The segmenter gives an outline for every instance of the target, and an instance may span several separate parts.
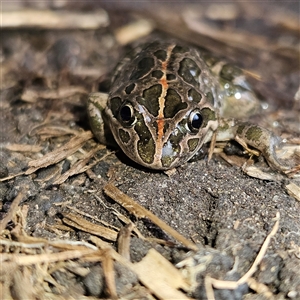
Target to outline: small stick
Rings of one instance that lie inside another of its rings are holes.
[[[104,192],[111,198],[121,205],[130,212],[134,214],[135,216],[140,218],[145,217],[149,218],[152,222],[161,228],[177,240],[188,248],[197,251],[198,247],[192,242],[187,239],[167,224],[152,213],[137,203],[131,198],[119,190],[118,188],[111,184],[107,184],[104,188]]]

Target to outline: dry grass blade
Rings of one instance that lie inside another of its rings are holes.
[[[199,20],[198,16],[195,12],[191,11],[187,11],[184,15],[184,19],[189,29],[196,32],[210,37],[216,40],[231,44],[236,46],[243,45],[247,45],[253,47],[254,44],[257,47],[261,48],[269,42],[267,38],[263,36],[259,36],[251,34],[244,32],[237,32],[233,30],[226,32],[220,30],[208,25],[206,22]]]
[[[82,241],[76,241],[60,240],[56,240],[54,241],[48,241],[49,245],[58,249],[69,250],[77,250],[87,249],[99,250],[95,246],[89,243]]]
[[[108,240],[112,241],[116,241],[117,239],[117,232],[103,226],[94,224],[80,217],[80,216],[71,213],[67,214],[64,214],[63,222],[68,225],[89,233],[95,235],[100,236]]]
[[[257,256],[250,269],[237,281],[228,281],[215,279],[208,276],[205,279],[205,285],[207,294],[211,300],[215,300],[213,293],[212,287],[216,288],[217,289],[228,289],[233,290],[237,288],[241,285],[245,283],[249,284],[253,284],[253,279],[252,281],[251,277],[256,271],[265,254],[270,243],[272,237],[277,233],[279,226],[279,222],[280,216],[279,211],[276,216],[276,221],[272,229],[272,230],[266,238]]]
[[[2,178],[0,178],[0,182],[8,181],[9,180],[14,178],[25,174],[25,172],[22,172],[15,174]]]
[[[0,245],[4,245],[8,247],[18,247],[24,249],[35,249],[33,248],[39,249],[51,246],[51,247],[63,250],[78,250],[87,249],[97,250],[97,248],[93,245],[83,241],[60,240],[58,240],[50,241],[45,239],[28,236],[18,236],[18,242],[4,239],[0,239]]]
[[[111,184],[107,184],[104,188],[104,192],[111,198],[121,205],[131,213],[135,215],[135,216],[139,218],[146,217],[148,218],[155,224],[172,236],[178,241],[188,248],[197,251],[198,247],[192,242],[188,240],[183,236],[160,219],[152,213],[143,207],[138,204],[131,198],[125,194],[121,192],[118,188]]]
[[[24,173],[27,175],[31,174],[37,170],[59,162],[60,161],[77,151],[85,142],[93,137],[93,135],[90,131],[86,131],[79,135],[74,137],[67,143],[61,147],[47,154],[41,158],[36,160],[33,160],[28,163],[29,169]]]
[[[107,290],[108,295],[109,293],[110,299],[118,299],[117,290],[116,292],[115,275],[113,259],[110,253],[110,250],[106,250],[108,251],[104,252],[104,258],[102,262],[102,265],[105,279]]]
[[[90,159],[100,150],[106,147],[102,145],[98,145],[96,148],[85,154],[85,157],[73,165],[69,170],[64,173],[52,183],[55,185],[57,184],[61,184],[64,182],[71,176],[82,173],[91,168],[100,161],[104,159],[112,153],[113,152],[109,152],[105,155],[99,159],[88,165],[87,164]]]
[[[65,206],[71,210],[71,211],[75,212],[80,215],[84,216],[93,220],[102,224],[106,227],[113,229],[116,231],[119,231],[119,228],[110,224],[109,223],[102,220],[96,217],[82,211],[77,209],[74,207],[67,205]],[[58,204],[61,205],[65,205],[63,204]]]
[[[79,258],[87,255],[94,254],[98,251],[91,249],[87,249],[85,250],[73,250],[56,253],[48,253],[42,254],[28,255],[24,256],[23,254],[19,255],[15,254],[10,254],[6,255],[6,261],[1,263],[3,264],[2,265],[12,262],[16,263],[17,265],[26,266],[34,264],[47,263],[55,262],[59,261],[63,261],[71,259]]]
[[[128,225],[128,224],[132,223],[131,220],[119,212],[117,211],[113,211],[113,214],[117,216],[119,220],[123,222],[123,223]],[[134,226],[132,230],[138,237],[138,238],[142,239],[146,239],[145,238],[139,230]]]

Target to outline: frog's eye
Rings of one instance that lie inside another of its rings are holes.
[[[199,110],[197,109],[191,112],[189,117],[188,126],[189,130],[193,133],[197,133],[199,130],[203,122],[203,118]]]
[[[119,113],[120,119],[124,126],[130,127],[135,124],[136,120],[136,117],[134,116],[134,112],[133,108],[131,104],[127,103],[128,104],[123,105],[120,109]]]

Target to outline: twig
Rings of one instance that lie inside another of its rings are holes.
[[[74,214],[70,213],[66,214],[64,214],[63,222],[68,225],[70,226],[89,233],[92,234],[103,237],[104,238],[111,241],[116,241],[117,239],[117,232],[103,226],[94,224]]]
[[[137,218],[145,217],[149,218],[152,222],[161,228],[177,240],[188,248],[197,251],[198,247],[192,242],[188,240],[183,236],[152,213],[137,203],[131,198],[119,190],[118,188],[111,184],[107,184],[104,188],[104,192],[111,198],[121,205],[130,212],[134,214]]]

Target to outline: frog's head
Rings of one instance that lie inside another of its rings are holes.
[[[121,63],[115,76],[109,97],[106,112],[111,130],[117,143],[126,155],[139,164],[154,169],[167,170],[182,164],[190,159],[199,149],[217,127],[217,122],[214,107],[214,100],[210,89],[202,90],[206,86],[210,86],[206,76],[209,72],[205,64],[197,61],[196,52],[186,47],[182,47],[172,43],[153,43],[146,47],[131,59],[126,59]]]
[[[106,113],[110,127],[116,141],[125,154],[135,162],[148,168],[162,170],[170,169],[178,166],[189,160],[201,147],[207,140],[211,133],[217,126],[217,122],[214,110],[205,100],[203,104],[197,103],[191,94],[196,93],[194,89],[190,89],[186,96],[188,98],[183,98],[173,88],[169,88],[162,97],[162,90],[157,84],[143,91],[141,95],[136,95],[132,98],[128,97],[120,98],[122,97],[112,95],[108,100],[108,105],[106,109]]]

